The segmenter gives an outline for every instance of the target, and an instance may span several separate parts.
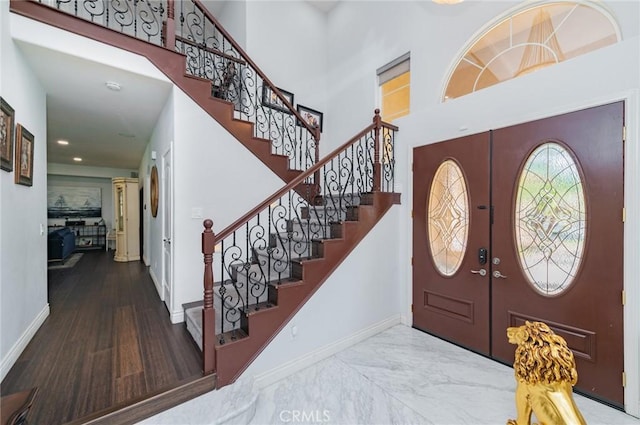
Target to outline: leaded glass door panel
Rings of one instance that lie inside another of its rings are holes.
[[[488,264],[480,264],[479,253],[481,249],[489,250],[489,132],[430,145],[414,149],[413,248],[414,255],[413,276],[413,323],[415,327],[432,333],[483,354],[489,354],[489,281]]]
[[[620,102],[493,131],[492,187],[494,214],[492,230],[492,357],[509,364],[513,362],[514,346],[507,343],[505,332],[506,327],[520,325],[525,320],[541,320],[566,339],[576,358],[579,380],[576,388],[582,392],[621,407],[623,403],[623,309],[621,301],[623,286],[623,145],[622,140],[623,106]]]

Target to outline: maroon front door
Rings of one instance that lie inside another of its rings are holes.
[[[414,326],[509,364],[513,362],[514,346],[507,342],[506,327],[521,325],[526,320],[543,320],[557,333],[563,336],[575,354],[579,377],[577,390],[617,406],[623,406],[623,308],[622,304],[623,274],[623,103],[620,102],[414,149],[413,240],[413,296]],[[460,230],[462,225],[468,225],[466,233]]]
[[[623,307],[622,302],[623,280],[623,135],[623,103],[621,102],[493,131],[493,196],[494,214],[492,260],[499,263],[491,271],[507,277],[492,277],[492,356],[504,362],[513,362],[514,348],[505,337],[505,327],[518,325],[527,320],[542,320],[566,340],[576,359],[579,378],[577,389],[618,406],[623,407]],[[580,192],[584,192],[584,202],[579,202]],[[525,176],[519,188],[519,179],[523,172]],[[532,167],[525,169],[528,160]]]
[[[489,192],[489,133],[484,133],[414,149],[413,246],[413,322],[415,327],[432,333],[484,354],[489,354],[489,279],[488,258],[490,225]],[[480,250],[484,250],[485,264],[479,258]]]

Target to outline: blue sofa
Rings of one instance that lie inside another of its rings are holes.
[[[74,232],[70,229],[66,227],[55,230],[49,233],[48,238],[48,260],[55,260],[64,261],[75,251],[76,245],[76,237]]]

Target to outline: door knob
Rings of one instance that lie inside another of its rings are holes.
[[[497,270],[493,272],[493,277],[496,278],[501,278],[505,279],[508,277],[504,275],[502,275],[500,271]]]
[[[479,270],[470,270],[471,273],[475,274],[479,274],[481,276],[486,276],[487,272],[485,269],[481,269]]]

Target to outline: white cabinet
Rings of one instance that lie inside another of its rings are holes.
[[[139,191],[137,178],[130,178],[118,177],[112,179],[115,211],[115,229],[116,247],[114,260],[124,262],[138,260],[140,259],[139,222]]]

